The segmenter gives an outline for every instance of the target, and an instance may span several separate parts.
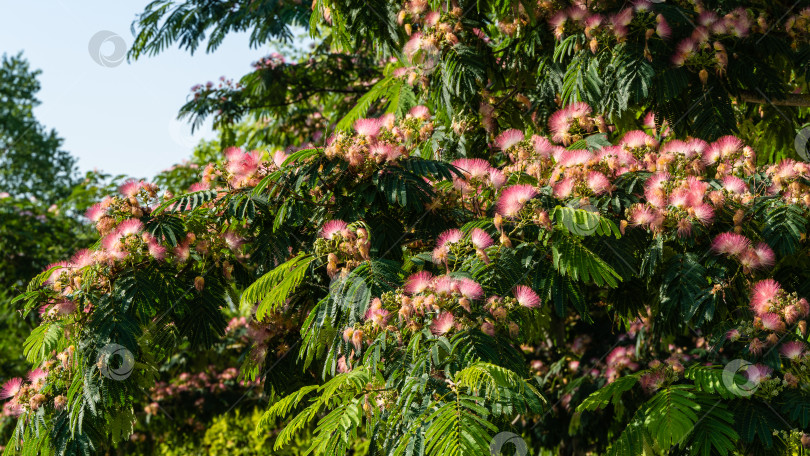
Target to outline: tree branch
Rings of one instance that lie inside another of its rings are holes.
[[[785,94],[783,97],[767,99],[760,95],[753,92],[744,91],[740,93],[740,101],[751,103],[766,104],[772,104],[776,106],[810,107],[810,95],[806,94]]]

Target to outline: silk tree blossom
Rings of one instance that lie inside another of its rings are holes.
[[[763,315],[769,312],[772,306],[776,305],[782,290],[779,284],[774,279],[766,279],[756,283],[753,288],[752,292],[752,296],[750,304],[752,309],[758,315]]]
[[[421,105],[417,105],[409,110],[408,116],[415,118],[420,119],[424,121],[429,120],[431,115],[429,109],[425,106]]]
[[[529,308],[536,308],[540,306],[541,302],[539,297],[536,292],[529,287],[524,285],[517,285],[514,290],[514,295],[517,301],[521,306]]]
[[[449,332],[453,327],[455,322],[454,315],[450,312],[442,312],[436,317],[430,327],[432,334],[439,336],[443,335]]]
[[[647,148],[652,149],[657,148],[659,144],[657,140],[643,131],[639,130],[634,130],[626,133],[622,138],[619,144],[629,149],[634,149]]]
[[[430,288],[434,278],[430,272],[426,271],[420,271],[408,277],[404,287],[404,291],[409,294],[417,294],[429,289]]]
[[[747,367],[746,372],[745,370],[746,377],[749,381],[756,385],[758,385],[771,376],[772,370],[771,368],[762,364],[755,364]]]
[[[522,131],[515,129],[511,129],[503,132],[495,139],[495,143],[497,147],[503,151],[505,151],[517,144],[524,139],[524,135]]]
[[[463,239],[464,235],[462,231],[458,229],[451,229],[445,231],[440,234],[437,240],[437,247],[440,248],[446,247],[450,244],[454,244],[459,242]]]
[[[474,228],[471,233],[471,241],[476,249],[485,249],[495,244],[493,240],[486,231],[480,228]]]
[[[785,324],[780,315],[772,312],[768,312],[761,315],[761,320],[763,328],[767,330],[776,332],[780,333],[785,331]]]
[[[463,296],[469,299],[474,300],[481,300],[484,296],[484,291],[481,285],[475,281],[470,279],[463,278],[458,281],[458,292]]]
[[[800,341],[791,341],[783,344],[780,348],[780,353],[784,356],[792,361],[796,361],[800,359],[804,353],[805,348],[805,344]]]
[[[503,191],[497,203],[498,213],[505,217],[512,217],[516,216],[526,203],[538,194],[537,190],[532,185],[526,184],[521,184],[508,187]]]
[[[376,137],[379,133],[381,127],[381,123],[378,119],[370,118],[362,118],[355,121],[353,125],[354,130],[361,136],[372,138]]]
[[[742,194],[748,192],[748,186],[743,180],[738,177],[732,175],[728,175],[723,178],[721,182],[723,189],[733,194]]]
[[[48,375],[49,374],[40,368],[38,368],[29,372],[27,376],[29,381],[30,381],[35,389],[39,389],[43,384]]]
[[[341,220],[336,219],[326,222],[323,226],[321,232],[321,237],[328,240],[333,240],[337,234],[340,234],[347,229],[348,225],[347,223]]]
[[[558,143],[565,145],[571,144],[576,134],[580,131],[588,132],[593,130],[594,122],[590,117],[592,110],[590,106],[583,102],[575,102],[556,112],[549,117],[549,127],[552,133],[552,140]]]
[[[735,256],[739,256],[749,248],[751,244],[749,239],[742,235],[731,232],[717,234],[712,243],[712,250],[717,253]]]
[[[19,393],[22,388],[23,382],[23,378],[12,378],[5,383],[0,391],[0,399],[6,399],[15,397]]]

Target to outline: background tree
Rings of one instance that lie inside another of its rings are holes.
[[[48,130],[37,121],[32,110],[41,103],[35,97],[40,88],[37,78],[40,70],[31,70],[28,63],[21,54],[10,57],[3,53],[0,66],[0,139],[0,191],[19,197],[27,197],[31,196],[50,204],[61,198],[67,197],[76,183],[75,158],[61,148],[63,140],[57,136],[56,130]]]

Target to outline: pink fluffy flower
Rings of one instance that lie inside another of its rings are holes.
[[[474,159],[464,158],[453,161],[451,164],[462,172],[467,179],[482,179],[488,177],[491,169],[490,163],[483,159]]]
[[[0,391],[0,399],[5,399],[14,397],[18,394],[22,387],[23,382],[22,378],[12,378],[5,383]]]
[[[593,154],[589,151],[584,149],[578,149],[576,150],[564,150],[559,156],[558,161],[560,166],[570,167],[572,166],[581,165],[586,163],[593,158]]]
[[[652,226],[660,216],[655,210],[645,205],[636,205],[629,211],[629,222],[635,226]]]
[[[717,253],[737,256],[740,255],[750,247],[750,241],[745,236],[731,232],[723,233],[716,236],[712,243],[711,249]]]
[[[724,189],[730,193],[739,194],[745,193],[748,189],[747,184],[743,180],[736,176],[728,175],[723,178],[721,182]]]
[[[536,308],[540,306],[541,302],[539,297],[536,292],[529,287],[524,285],[519,285],[515,287],[514,292],[515,297],[520,305],[529,308]]]
[[[409,276],[404,287],[404,291],[409,294],[417,294],[429,289],[434,278],[430,272],[426,271],[421,271]]]
[[[722,137],[711,143],[704,153],[703,158],[704,161],[708,166],[716,163],[718,159],[724,158],[735,153],[742,151],[744,144],[739,138],[728,135]]]
[[[568,198],[574,190],[575,183],[576,183],[574,179],[570,177],[567,177],[553,185],[553,194],[556,198],[563,199]]]
[[[460,294],[465,297],[472,300],[478,300],[484,298],[484,292],[482,286],[474,280],[463,278],[459,280],[458,290]]]
[[[630,131],[625,134],[619,144],[630,149],[641,148],[643,147],[654,148],[658,146],[658,141],[654,138],[641,130],[633,130],[635,131]]]
[[[713,208],[708,204],[700,204],[691,208],[691,213],[701,224],[706,225],[710,223],[714,217],[715,213]]]
[[[494,244],[494,242],[487,232],[480,228],[474,228],[471,233],[471,240],[476,249],[484,249],[489,247]]]
[[[506,217],[514,217],[523,207],[526,203],[537,195],[537,190],[531,185],[525,184],[511,186],[505,189],[501,195],[497,203],[498,213]]]
[[[128,197],[132,197],[136,196],[142,187],[143,182],[134,180],[128,180],[123,184],[119,187],[118,191],[123,195]]]
[[[491,168],[489,172],[489,179],[492,186],[497,189],[501,187],[506,181],[506,177],[503,172],[495,168]]]
[[[515,129],[510,129],[503,132],[495,139],[495,143],[498,148],[504,151],[515,145],[524,139],[524,135],[522,131]]]
[[[761,315],[761,319],[763,328],[770,331],[779,332],[783,332],[785,329],[785,324],[780,315],[770,312],[768,312]]]
[[[784,356],[794,361],[799,359],[803,355],[805,347],[804,343],[800,341],[793,341],[783,344],[780,348],[780,353]]]
[[[610,188],[610,182],[606,176],[602,173],[597,171],[591,171],[588,175],[586,181],[587,185],[592,192],[596,195],[603,193]]]
[[[768,244],[761,242],[755,247],[754,251],[757,257],[758,261],[758,265],[761,267],[770,268],[775,264],[775,254]]]
[[[78,268],[80,269],[91,265],[95,262],[92,250],[86,249],[82,249],[74,254],[70,261],[70,266],[73,268]]]
[[[454,317],[452,313],[448,312],[443,312],[437,316],[431,325],[431,332],[435,335],[440,336],[445,334],[450,331],[453,327],[454,323]]]
[[[31,383],[36,384],[40,384],[47,377],[48,373],[38,367],[37,369],[30,371],[27,377]]]
[[[410,116],[423,120],[428,120],[430,117],[430,110],[425,106],[420,105],[412,107],[409,113]]]
[[[755,384],[759,384],[764,380],[771,375],[772,372],[771,368],[761,364],[748,366],[745,372],[747,379]]]
[[[85,216],[90,220],[94,222],[98,222],[101,217],[105,215],[107,211],[108,206],[102,202],[96,204],[91,207],[86,211]]]
[[[325,223],[321,231],[321,236],[326,239],[332,240],[336,234],[338,234],[347,228],[347,223],[341,220],[336,219]]]
[[[372,137],[376,137],[381,127],[381,123],[378,119],[370,118],[361,118],[354,122],[353,127],[358,134],[362,136]]]
[[[136,219],[128,219],[117,225],[116,232],[118,236],[122,237],[132,235],[136,235],[142,232],[144,228],[143,224],[140,220]]]
[[[167,250],[164,246],[159,243],[154,237],[150,237],[147,243],[147,248],[150,256],[151,256],[156,260],[161,261],[165,258]]]
[[[762,315],[768,312],[772,304],[775,304],[778,298],[781,288],[779,284],[774,279],[766,279],[756,283],[753,288],[751,303],[751,307],[757,315]]]
[[[447,247],[448,244],[452,244],[460,242],[464,236],[462,231],[458,229],[451,229],[447,230],[440,234],[437,240],[437,248],[442,248]]]

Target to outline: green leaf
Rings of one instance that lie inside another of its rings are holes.
[[[290,296],[305,278],[307,269],[315,258],[313,255],[299,254],[299,255],[280,265],[257,280],[242,293],[240,300],[240,308],[246,309],[251,307],[258,302],[258,307],[256,311],[256,319],[261,320],[270,311],[283,304],[286,299]]]

